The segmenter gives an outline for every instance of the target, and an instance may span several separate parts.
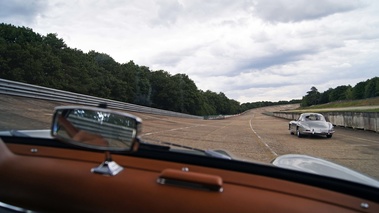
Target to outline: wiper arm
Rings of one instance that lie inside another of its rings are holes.
[[[217,158],[221,158],[231,160],[233,159],[229,156],[218,152],[214,150],[204,150],[203,152],[208,156],[216,157]]]

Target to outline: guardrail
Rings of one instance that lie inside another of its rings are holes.
[[[135,112],[152,114],[169,116],[178,117],[190,118],[203,119],[203,116],[197,116],[181,113],[164,110],[133,104],[102,98],[70,92],[39,86],[18,82],[4,79],[0,79],[0,94],[16,96],[39,99],[45,100],[54,101],[65,103],[71,103],[80,105],[93,106],[98,106],[99,103],[107,103],[108,108]]]
[[[352,128],[355,129],[369,130],[372,131],[379,132],[379,113],[375,112],[322,112],[326,119],[332,123],[333,125]],[[274,112],[273,115],[277,117],[284,118],[290,120],[296,120],[302,112]]]

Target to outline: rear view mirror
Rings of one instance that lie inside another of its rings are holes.
[[[66,106],[55,108],[51,132],[52,136],[58,139],[71,144],[96,150],[113,151],[129,151],[133,149],[135,143],[138,139],[138,135],[140,130],[141,119],[132,115],[125,113],[102,108],[78,106]]]

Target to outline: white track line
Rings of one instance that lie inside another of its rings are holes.
[[[253,116],[250,120],[249,122],[250,126],[250,127],[253,132],[258,138],[261,143],[265,145],[274,156],[278,156],[278,154],[274,151],[273,150],[268,144],[264,142],[258,133],[253,129],[252,124],[252,120],[254,116],[254,113]]]

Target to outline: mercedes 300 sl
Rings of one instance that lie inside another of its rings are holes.
[[[302,113],[296,121],[290,121],[289,124],[289,128],[290,134],[295,134],[299,137],[301,137],[305,135],[317,135],[326,136],[327,138],[331,138],[334,132],[334,128],[332,123],[328,122],[322,114],[318,113]]]

